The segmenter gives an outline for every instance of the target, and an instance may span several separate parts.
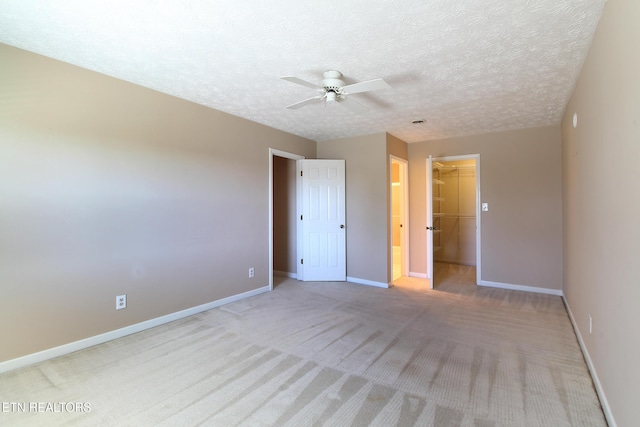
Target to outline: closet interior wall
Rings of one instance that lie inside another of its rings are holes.
[[[434,261],[439,262],[475,266],[476,262],[476,165],[474,159],[455,161],[438,161],[434,163],[433,174],[434,182],[439,181],[441,185],[434,185],[434,225],[439,229],[434,235]]]

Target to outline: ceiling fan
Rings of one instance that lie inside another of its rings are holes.
[[[323,79],[320,86],[295,77],[289,76],[280,77],[284,80],[314,89],[318,91],[320,95],[290,105],[285,108],[290,109],[297,109],[312,104],[324,102],[327,104],[334,103],[339,103],[354,112],[361,113],[368,111],[369,108],[347,97],[352,94],[391,88],[384,80],[380,78],[347,85],[341,79],[342,75],[339,71],[331,70],[323,72]]]

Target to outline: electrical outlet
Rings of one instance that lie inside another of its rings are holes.
[[[253,278],[254,276],[254,268],[252,267],[250,268],[249,269],[249,278]]]
[[[127,305],[126,299],[126,295],[120,295],[116,297],[116,308],[117,310],[126,308],[126,303]]]

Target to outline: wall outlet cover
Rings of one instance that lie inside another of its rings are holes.
[[[116,310],[118,310],[126,308],[127,301],[126,300],[126,295],[120,295],[116,297]]]

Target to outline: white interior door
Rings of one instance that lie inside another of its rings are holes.
[[[433,175],[433,164],[432,157],[430,154],[426,161],[426,187],[427,191],[426,198],[426,208],[427,216],[426,221],[427,251],[427,277],[430,282],[430,288],[434,289],[434,257],[433,234]]]
[[[301,261],[302,272],[302,281],[346,281],[346,241],[345,218],[345,160],[326,160],[306,159],[301,161],[302,179],[302,215],[301,219],[303,255]]]

